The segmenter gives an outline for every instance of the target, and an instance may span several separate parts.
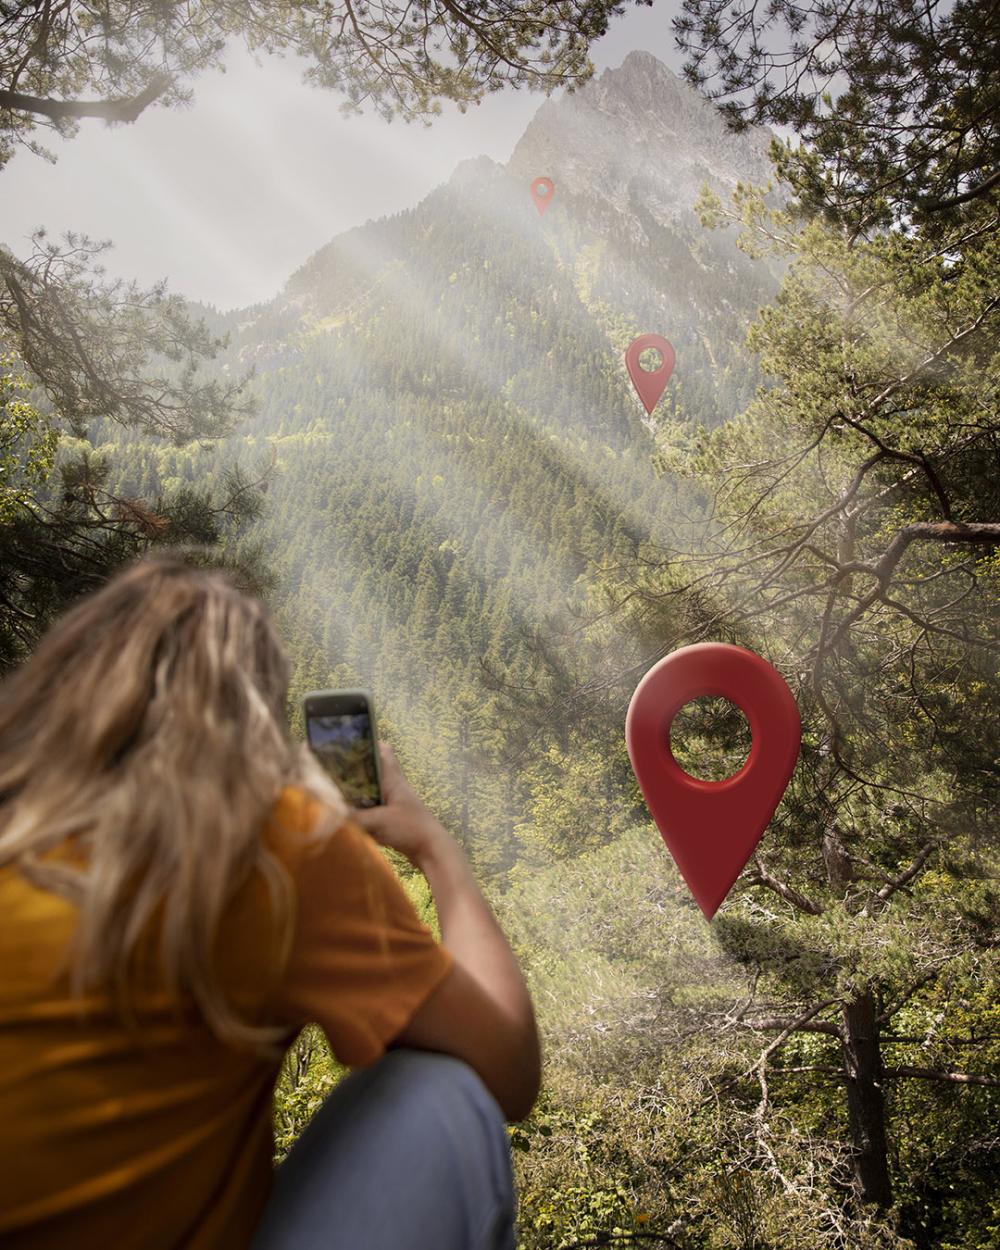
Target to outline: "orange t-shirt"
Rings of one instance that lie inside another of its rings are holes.
[[[280,1063],[219,1043],[194,1014],[165,995],[147,998],[137,1043],[99,995],[73,999],[63,973],[54,978],[74,926],[75,906],[7,869],[0,869],[0,1244],[7,1250],[51,1250],[140,1247],[145,1250],[226,1250],[247,1245],[268,1195],[272,1166],[272,1091]],[[317,810],[301,789],[284,790],[262,836],[294,878],[297,897],[294,948],[283,970],[275,964],[266,884],[257,876],[241,889],[226,912],[219,939],[220,967],[230,999],[256,1020],[287,1024],[289,1042],[307,1021],[321,1024],[339,1061],[353,1067],[376,1060],[452,967],[453,958],[419,917],[375,840],[349,819],[324,840],[309,840]]]

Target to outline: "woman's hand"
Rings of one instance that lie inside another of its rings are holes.
[[[351,819],[370,833],[378,842],[403,854],[418,869],[422,860],[442,840],[451,841],[450,835],[426,806],[405,778],[391,747],[385,743],[379,743],[380,768],[383,803],[375,807],[351,809]]]

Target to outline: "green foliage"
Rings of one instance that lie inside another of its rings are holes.
[[[52,242],[43,229],[34,233],[30,255],[20,260],[0,246],[0,345],[36,387],[45,411],[55,423],[81,436],[92,421],[106,418],[181,443],[192,438],[222,434],[249,411],[241,398],[244,382],[206,373],[203,367],[224,345],[210,335],[203,321],[193,321],[182,298],[167,293],[165,282],[144,291],[135,282],[107,281],[100,258],[109,245],[70,232],[61,243]]]
[[[968,203],[994,190],[1000,152],[1000,20],[992,0],[962,0],[952,5],[919,5],[903,0],[772,0],[766,11],[725,0],[685,0],[673,28],[687,54],[684,75],[718,100],[730,124],[742,128],[753,122],[777,124],[795,132],[795,141],[774,142],[772,153],[779,174],[795,188],[803,211],[846,227],[849,233],[872,232],[889,225],[934,227],[937,221],[950,225]]]
[[[803,1115],[812,1094],[825,1112],[834,1106],[827,1091],[793,1076],[783,1078],[797,1089],[781,1094],[781,1108],[763,1129],[756,1115],[757,1081],[747,1077],[758,1044],[733,1019],[734,1004],[745,1003],[751,982],[728,957],[724,938],[704,924],[655,833],[643,822],[605,845],[542,870],[514,869],[510,888],[497,902],[501,921],[522,958],[542,1032],[546,1076],[543,1092],[529,1119],[510,1129],[518,1184],[521,1250],[572,1244],[585,1230],[610,1232],[613,1227],[663,1233],[683,1247],[813,1250],[828,1246],[902,1250],[913,1244],[892,1231],[890,1222],[852,1207],[842,1190],[847,1155],[837,1140],[843,1126]]]
[[[251,592],[264,593],[274,584],[260,542],[247,537],[246,526],[260,512],[260,488],[234,466],[221,473],[215,489],[180,485],[146,499],[112,489],[113,459],[107,454],[65,445],[56,457],[54,436],[46,432],[33,462],[29,460],[4,495],[5,511],[0,517],[0,672],[23,659],[43,631],[76,597],[97,587],[116,570],[154,546],[169,545],[184,548],[190,561],[231,569]]]
[[[0,356],[0,525],[12,518],[18,507],[29,501],[32,488],[45,481],[53,466],[57,438],[55,432],[30,401],[30,382],[17,371],[14,358]]]
[[[336,1061],[320,1028],[314,1025],[307,1025],[286,1053],[274,1094],[275,1163],[280,1163],[323,1102],[346,1073],[346,1069]]]

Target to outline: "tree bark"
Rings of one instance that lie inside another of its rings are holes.
[[[863,1201],[885,1207],[892,1205],[892,1190],[888,1162],[884,1096],[884,1072],[880,1047],[874,995],[869,990],[849,1001],[843,1008],[842,1052],[846,1077],[849,1120],[853,1149],[853,1167]]]
[[[891,1205],[892,1191],[888,1162],[884,1093],[884,1071],[879,1038],[875,997],[870,989],[845,1002],[842,1012],[841,1047],[847,1094],[853,1166],[862,1201],[884,1207]],[[843,897],[854,875],[850,855],[843,838],[834,822],[825,829],[822,850],[829,881],[835,892]]]

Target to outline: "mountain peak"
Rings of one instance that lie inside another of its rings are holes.
[[[601,77],[619,75],[623,73],[632,76],[643,75],[672,83],[684,82],[653,54],[646,50],[637,49],[629,52],[619,67],[606,69]]]
[[[620,213],[641,198],[658,219],[677,218],[688,213],[703,183],[726,195],[739,180],[765,182],[772,174],[767,152],[769,133],[757,127],[739,135],[729,132],[716,107],[648,51],[631,51],[618,68],[610,68],[575,93],[542,103],[511,156],[507,172],[524,181],[544,173],[553,179],[560,196],[592,200]]]

